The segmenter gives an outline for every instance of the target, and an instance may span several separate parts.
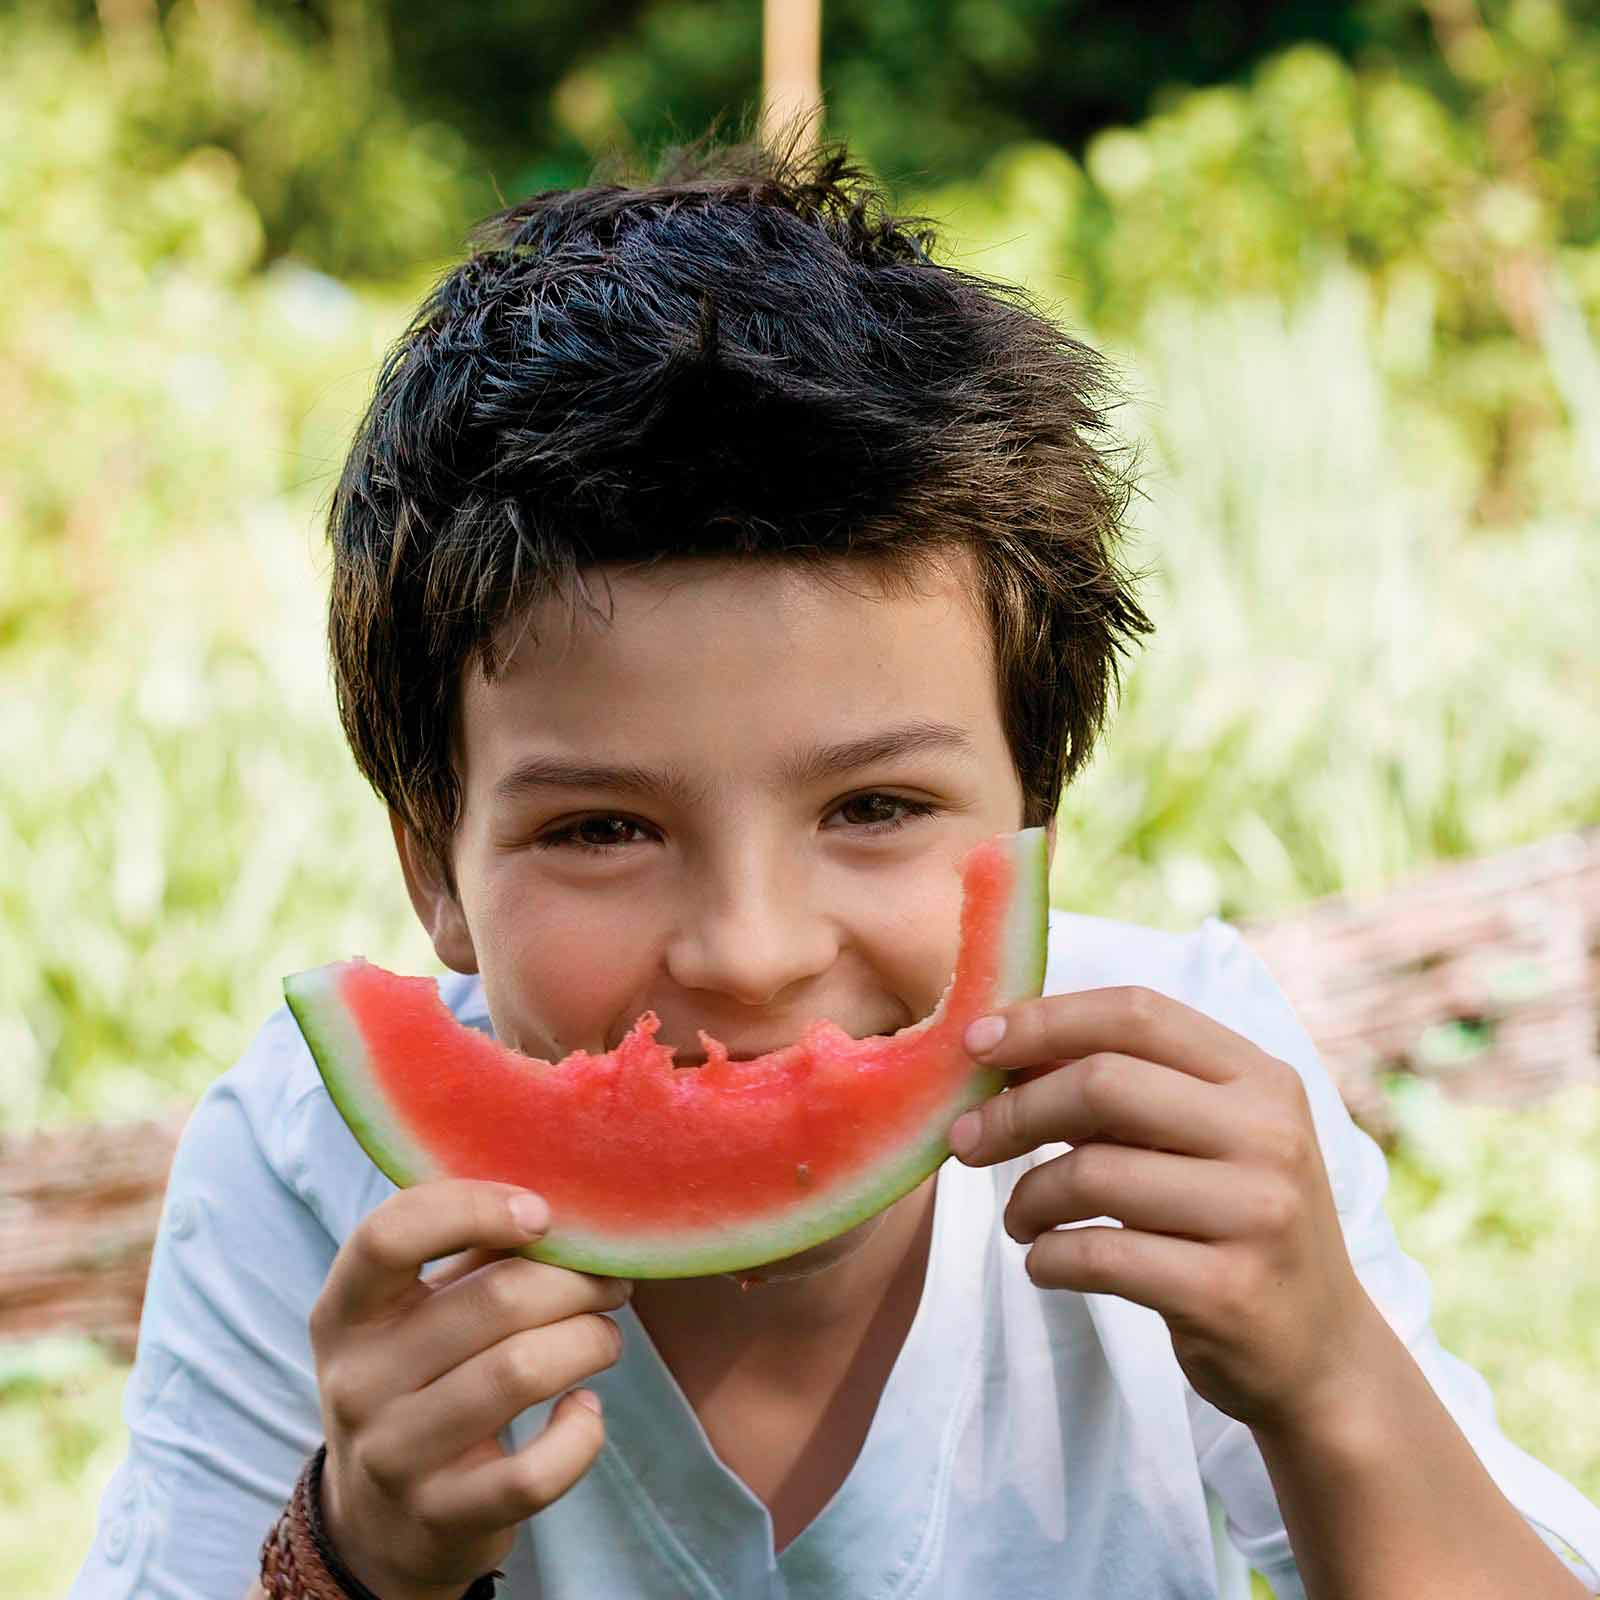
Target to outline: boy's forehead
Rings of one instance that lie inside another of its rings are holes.
[[[532,743],[649,745],[707,724],[756,742],[834,738],[910,721],[955,723],[998,736],[1001,710],[992,649],[971,561],[953,557],[887,573],[865,561],[844,559],[826,565],[719,558],[680,559],[647,567],[585,569],[580,594],[543,599],[497,637],[498,671],[463,674],[455,741],[457,758],[478,772],[517,757]]]
[[[680,557],[641,565],[599,564],[581,568],[568,590],[543,597],[502,624],[493,639],[497,678],[572,659],[574,652],[616,657],[642,632],[703,613],[709,622],[723,622],[706,636],[708,644],[725,635],[732,650],[765,625],[775,631],[836,623],[871,626],[870,608],[888,600],[898,612],[921,612],[927,627],[948,626],[956,609],[986,634],[976,564],[967,550],[938,546],[892,563],[852,555],[807,561],[767,557]]]

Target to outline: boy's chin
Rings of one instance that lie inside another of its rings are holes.
[[[888,1213],[883,1212],[835,1238],[794,1255],[745,1270],[721,1275],[744,1290],[799,1281],[817,1276],[856,1254],[879,1229]]]

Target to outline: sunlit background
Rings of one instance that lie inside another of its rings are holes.
[[[1170,927],[1281,913],[1333,891],[1369,892],[1442,861],[1486,855],[1600,819],[1600,0],[1385,0],[1096,7],[1079,0],[824,0],[822,61],[827,133],[845,136],[908,207],[944,224],[948,260],[1028,285],[1050,311],[1119,359],[1133,396],[1123,425],[1145,461],[1133,556],[1156,569],[1145,596],[1159,629],[1134,668],[1104,753],[1065,802],[1055,892],[1059,905]],[[465,7],[406,0],[33,0],[0,14],[0,1134],[140,1116],[191,1099],[237,1056],[278,997],[279,975],[359,951],[398,969],[435,968],[404,899],[379,805],[350,769],[333,713],[322,647],[322,509],[378,357],[474,218],[533,189],[582,181],[599,154],[642,155],[756,105],[763,71],[760,0],[491,0]],[[1403,1241],[1434,1273],[1442,1338],[1492,1380],[1508,1433],[1600,1501],[1600,1116],[1592,1090],[1513,1113],[1408,1101],[1390,1195]],[[0,1349],[0,1594],[59,1594],[87,1549],[98,1490],[122,1450],[119,1363],[67,1336]]]

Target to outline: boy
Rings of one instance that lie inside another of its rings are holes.
[[[1014,1088],[951,1130],[959,1160],[852,1234],[760,1272],[750,1293],[726,1279],[609,1283],[514,1256],[545,1219],[538,1196],[456,1181],[395,1193],[349,1139],[284,1013],[196,1109],[175,1165],[128,1400],[132,1452],[111,1483],[78,1596],[368,1595],[413,1600],[503,1596],[1214,1596],[1218,1588],[1206,1502],[1280,1596],[1564,1596],[1600,1589],[1600,1514],[1498,1432],[1483,1384],[1431,1338],[1425,1281],[1382,1217],[1383,1158],[1352,1125],[1281,995],[1236,935],[1213,920],[1187,937],[1057,915],[1045,996],[973,1027],[968,1048],[1015,1073]],[[648,1007],[689,1065],[702,1027],[745,1056],[780,1045],[821,1014],[859,1035],[896,1030],[930,1011],[952,967],[961,853],[995,832],[1048,822],[1104,722],[1122,650],[1149,626],[1114,555],[1127,489],[1106,446],[1107,379],[1097,359],[1011,295],[930,262],[927,236],[894,219],[839,150],[806,162],[738,149],[687,160],[649,186],[543,195],[494,219],[389,358],[335,498],[330,636],[341,714],[357,761],[389,805],[402,870],[457,1015],[538,1056],[608,1047]]]

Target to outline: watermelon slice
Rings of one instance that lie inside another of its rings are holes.
[[[1041,992],[1048,920],[1045,830],[1031,829],[991,839],[964,857],[959,953],[952,980],[931,1016],[892,1035],[856,1039],[828,1020],[812,1022],[793,1044],[750,1061],[730,1061],[724,1045],[702,1033],[703,1066],[674,1069],[672,1049],[655,1042],[658,1018],[647,1012],[613,1051],[547,1063],[516,1052],[454,1019],[432,979],[398,977],[360,959],[286,977],[284,991],[336,1106],[372,1160],[400,1187],[449,1175],[525,1185],[547,1198],[553,1215],[549,1231],[524,1254],[587,1272],[626,1277],[666,1278],[737,1272],[798,1253],[856,1226],[914,1188],[947,1157],[946,1131],[958,1114],[1000,1090],[1002,1074],[976,1066],[960,1046],[965,1025],[994,1008]]]

